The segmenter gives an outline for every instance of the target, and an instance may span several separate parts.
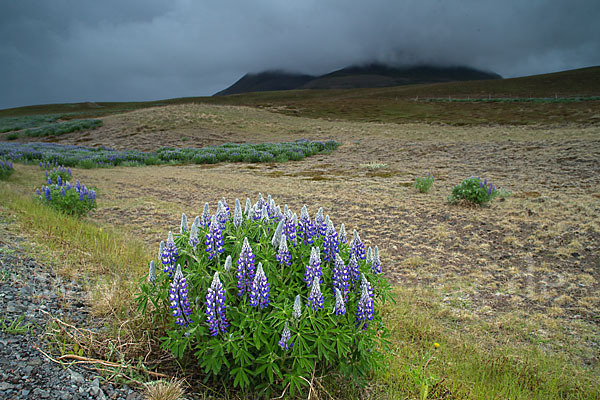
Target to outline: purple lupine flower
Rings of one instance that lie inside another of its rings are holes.
[[[276,255],[276,259],[278,260],[281,265],[285,265],[290,266],[291,264],[291,255],[288,249],[286,236],[282,234],[281,237],[279,245],[278,254]]]
[[[251,213],[252,214],[252,218],[254,221],[258,221],[262,219],[263,213],[263,206],[259,205],[258,201],[257,203],[256,202]]]
[[[375,248],[373,258],[373,262],[371,266],[372,269],[375,274],[379,274],[382,272],[382,268],[381,259],[380,261],[378,246],[375,246]]]
[[[334,311],[336,315],[344,315],[346,312],[345,302],[344,297],[341,292],[338,288],[335,288],[335,309]]]
[[[359,280],[360,276],[360,272],[358,262],[355,254],[351,254],[349,262],[347,266],[348,271],[351,282],[354,284]]]
[[[79,192],[81,188],[81,184],[79,180],[76,180],[76,185],[75,185],[77,193],[78,192]]]
[[[327,227],[324,216],[323,215],[323,211],[322,207],[320,207],[317,212],[314,219],[314,225],[316,229],[316,230],[320,237],[324,237],[326,233]]]
[[[150,283],[154,283],[156,279],[156,269],[154,261],[152,260],[150,263],[148,276],[148,280]]]
[[[282,220],[284,221],[283,232],[286,236],[286,237],[293,245],[295,247],[297,243],[296,236],[296,226],[294,216],[289,210],[283,214]]]
[[[86,194],[85,193],[84,191],[80,191],[80,195],[79,199],[80,201],[84,201],[85,199]]]
[[[269,284],[266,277],[261,264],[259,261],[255,277],[251,285],[249,296],[249,302],[251,306],[256,307],[260,306],[261,310],[268,305],[270,301],[269,297],[270,295],[269,288]]]
[[[331,220],[329,220],[326,232],[323,239],[324,257],[324,261],[334,262],[339,251],[338,235],[335,229]]]
[[[88,195],[88,199],[92,201],[95,201],[96,199],[96,192],[93,190],[89,190]]]
[[[324,301],[320,287],[319,277],[315,277],[312,283],[310,294],[308,300],[308,306],[313,308],[314,312],[321,307],[322,310]]]
[[[345,243],[349,240],[346,237],[346,227],[343,223],[341,226],[340,224],[340,231],[338,234],[339,245],[340,244]]]
[[[36,188],[36,195],[41,196],[41,193],[39,188]]]
[[[62,186],[62,179],[60,175],[58,176],[57,177],[57,184],[58,186]]]
[[[480,183],[479,188],[483,188],[484,184],[481,180]]]
[[[202,215],[201,216],[200,223],[203,228],[208,228],[211,222],[211,215],[209,209],[209,204],[207,201],[204,206]]]
[[[50,185],[52,184],[52,180],[51,177],[48,177],[48,179],[47,184]]]
[[[187,217],[185,213],[182,213],[182,216],[180,226],[180,234],[182,234],[189,231]]]
[[[291,337],[291,332],[290,330],[287,322],[285,322],[284,327],[280,341],[278,343],[280,347],[286,351],[293,347],[293,343],[289,343],[289,341]]]
[[[45,196],[47,201],[51,201],[51,191],[49,187],[47,186],[46,185],[45,192]]]
[[[206,297],[206,311],[207,319],[211,336],[216,336],[220,330],[225,334],[229,325],[226,317],[225,294],[225,290],[219,278],[218,272],[215,272],[211,285],[208,289]]]
[[[362,327],[362,329],[367,329],[368,325],[368,321],[372,320],[374,315],[373,302],[373,292],[370,284],[367,280],[363,273],[360,286],[361,290],[361,295],[357,305],[357,310],[356,314],[357,326]]]
[[[493,185],[490,183],[488,191],[488,195],[491,195],[494,189]]]
[[[171,231],[169,231],[167,243],[164,246],[160,257],[163,265],[163,271],[169,274],[169,277],[172,277],[173,272],[175,268],[175,265],[179,257],[178,250],[175,244],[173,236]]]
[[[347,298],[347,294],[349,291],[349,287],[350,275],[347,267],[344,262],[337,253],[335,256],[335,263],[333,269],[333,277],[332,275],[333,285],[334,289],[339,289],[343,294],[345,299]]]
[[[233,223],[237,230],[238,229],[239,229],[242,223],[242,218],[243,220],[241,205],[239,199],[235,198],[235,207],[234,212]]]
[[[60,194],[62,197],[66,196],[66,193],[64,187],[61,187]]]
[[[358,233],[355,228],[353,234],[353,238],[351,244],[351,254],[355,254],[357,258],[357,260],[360,259],[364,260],[365,258],[365,250],[364,245],[362,242]]]
[[[217,220],[216,216],[213,216],[210,224],[209,229],[206,235],[206,242],[205,240],[206,249],[205,249],[208,254],[210,261],[216,256],[224,251],[223,244],[223,238],[220,225]]]
[[[197,246],[199,243],[199,235],[198,226],[200,223],[200,218],[196,217],[194,220],[190,229],[190,233],[188,242],[190,246],[192,246],[194,251],[195,251]]]
[[[70,169],[71,168],[67,168],[67,172],[69,176],[70,175],[72,178],[72,173]]]
[[[302,314],[302,303],[300,295],[298,294],[295,299],[292,312],[292,317],[298,320],[301,318]]]
[[[313,237],[316,233],[316,229],[311,220],[307,210],[306,206],[303,206],[298,224],[298,232],[300,237],[304,242],[304,244],[313,244]]]
[[[175,317],[178,325],[187,327],[190,323],[194,323],[189,316],[192,312],[188,297],[188,290],[186,280],[183,276],[180,265],[178,264],[173,280],[170,287],[170,291],[169,300],[171,304],[170,308],[173,309],[173,317]]]
[[[308,287],[312,284],[315,278],[319,278],[319,283],[322,279],[322,272],[320,256],[320,252],[318,247],[312,247],[311,252],[309,263],[306,267],[305,271],[305,275],[304,279]]]
[[[71,183],[68,181],[67,181],[65,186],[67,191],[71,190]]]
[[[241,296],[246,292],[251,291],[251,283],[253,282],[255,274],[255,268],[254,266],[255,258],[247,238],[245,237],[239,258],[237,262],[237,271],[236,275],[238,279],[238,295]]]
[[[221,231],[223,231],[227,222],[228,218],[228,212],[225,207],[221,201],[219,201],[217,206],[217,210],[215,215],[216,219],[219,224]]]

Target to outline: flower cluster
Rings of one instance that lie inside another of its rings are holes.
[[[279,242],[279,246],[278,253],[276,256],[277,262],[278,260],[281,265],[291,265],[291,255],[288,249],[286,236],[282,234]]]
[[[259,262],[256,274],[251,286],[249,294],[249,301],[251,306],[256,307],[260,306],[261,310],[268,305],[270,301],[269,298],[270,295],[269,290],[269,284],[263,270],[262,263]]]
[[[97,195],[95,190],[89,189],[77,180],[76,185],[72,186],[68,178],[72,177],[70,169],[62,167],[58,167],[49,172],[45,170],[47,185],[42,185],[41,189],[36,189],[36,194],[40,200],[54,208],[63,212],[80,216],[86,214],[91,210],[96,208],[96,201]]]
[[[169,277],[172,277],[173,272],[178,259],[179,258],[178,249],[174,241],[173,233],[169,231],[168,238],[166,243],[161,254],[161,261],[163,265],[163,271],[169,274]]]
[[[334,262],[339,251],[339,240],[338,235],[335,229],[331,220],[329,220],[325,234],[323,238],[324,258],[325,261]]]
[[[360,291],[360,298],[358,304],[356,315],[357,326],[361,327],[363,329],[367,329],[368,325],[368,321],[372,321],[374,316],[373,301],[373,292],[370,284],[366,278],[363,273],[361,280]]]
[[[355,230],[354,229],[353,235],[353,239],[350,246],[351,248],[351,254],[354,254],[358,260],[359,259],[364,260],[366,256],[365,253],[365,249],[364,244],[363,244],[357,231]]]
[[[312,247],[309,262],[305,269],[304,280],[309,288],[317,277],[321,282],[322,272],[320,256],[319,247]]]
[[[238,295],[241,296],[246,292],[251,291],[251,285],[254,279],[255,271],[254,263],[255,261],[255,257],[247,238],[244,239],[240,255],[237,261],[237,274],[236,274],[238,281],[237,288],[238,286]]]
[[[220,254],[224,252],[223,245],[223,239],[221,231],[221,226],[218,221],[216,216],[213,216],[206,236],[206,242],[205,240],[206,250],[209,260]]]
[[[301,211],[300,218],[298,222],[298,234],[305,244],[313,244],[313,238],[316,233],[316,229],[309,216],[306,206],[304,206]]]
[[[218,272],[215,272],[213,279],[206,296],[206,307],[207,323],[208,321],[211,336],[216,336],[219,331],[226,333],[229,324],[226,318],[225,290],[219,278]]]
[[[12,161],[6,161],[0,160],[0,179],[5,179],[12,174],[14,170]]]

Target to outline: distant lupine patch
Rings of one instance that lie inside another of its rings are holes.
[[[104,147],[94,148],[70,145],[62,145],[50,143],[16,143],[0,142],[0,158],[27,163],[38,163],[45,168],[60,164],[85,168],[102,168],[120,165],[129,166],[145,165],[194,163],[201,164],[206,163],[211,164],[228,161],[233,162],[285,162],[289,160],[299,160],[320,153],[329,153],[335,150],[340,144],[334,141],[320,142],[309,142],[303,139],[293,142],[250,144],[233,144],[229,143],[219,146],[212,146],[201,148],[176,148],[164,147],[152,152],[143,152],[135,150],[116,150]]]
[[[6,179],[14,172],[13,163],[10,161],[4,160],[0,160],[0,179]]]
[[[157,312],[168,323],[162,346],[178,357],[195,358],[205,373],[218,380],[230,380],[234,387],[247,388],[251,385],[281,392],[288,384],[298,389],[302,377],[310,375],[315,367],[319,373],[327,374],[330,369],[346,372],[352,377],[367,373],[380,363],[387,333],[379,309],[389,298],[390,288],[379,268],[379,251],[370,252],[370,262],[366,263],[364,246],[356,231],[350,244],[344,240],[345,228],[336,233],[333,221],[321,209],[314,218],[319,227],[314,225],[305,206],[298,217],[289,207],[277,205],[271,196],[260,196],[254,204],[248,200],[244,212],[238,199],[233,210],[227,211],[227,200],[221,199],[210,215],[208,204],[188,229],[184,216],[176,235],[171,234],[161,246],[159,257],[163,269],[157,273],[153,261],[137,298],[140,310]],[[206,238],[203,245],[197,243],[198,238]],[[80,192],[86,190],[84,185],[78,184]],[[156,307],[147,308],[148,300]]]
[[[479,177],[471,177],[464,180],[458,185],[453,188],[452,193],[448,198],[449,203],[457,203],[464,201],[471,204],[484,205],[491,201],[495,198],[500,195],[500,193],[491,182],[486,179],[482,179]]]
[[[35,193],[39,200],[53,208],[64,213],[77,216],[83,216],[97,207],[96,201],[97,197],[96,191],[88,188],[77,180],[77,185],[74,186],[68,181],[72,176],[70,169],[60,166],[50,171],[45,171],[45,178],[47,186],[43,185],[41,189],[36,189]]]
[[[434,177],[428,173],[425,177],[415,177],[414,183],[415,189],[416,187],[418,191],[422,193],[426,193],[429,191],[432,186],[434,182]]]

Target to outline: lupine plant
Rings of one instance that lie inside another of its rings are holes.
[[[64,169],[57,168],[50,172],[46,171],[46,184],[36,190],[36,196],[42,203],[46,204],[55,209],[64,213],[77,216],[84,216],[97,207],[96,201],[97,195],[95,189],[90,189],[81,184],[78,179],[74,185],[65,177],[71,177],[71,170],[62,168]]]
[[[215,214],[200,218],[194,228],[175,235],[171,233],[159,253],[159,261],[163,266],[163,272],[157,273],[153,263],[137,297],[140,311],[146,313],[167,332],[161,345],[188,365],[196,364],[208,380],[227,381],[242,389],[252,387],[260,397],[288,387],[290,391],[300,390],[313,373],[339,372],[358,379],[382,364],[388,333],[382,322],[381,306],[390,299],[390,287],[381,271],[381,263],[374,265],[379,253],[367,264],[363,245],[356,231],[351,245],[342,241],[331,220],[318,213],[319,230],[311,221],[307,208],[303,208],[299,219],[286,207],[282,210],[272,199],[260,197],[253,206],[248,200],[244,212],[238,200],[232,218],[227,212],[223,226],[217,216],[225,207],[225,201],[215,208]],[[194,234],[207,239],[197,244]]]
[[[465,201],[472,204],[483,205],[491,201],[498,196],[499,192],[491,182],[486,179],[482,179],[479,177],[471,177],[464,180],[458,185],[453,188],[452,193],[448,198],[449,203],[458,203],[461,201]]]
[[[434,182],[434,176],[428,173],[425,177],[415,177],[414,185],[417,190],[422,193],[427,193],[430,189],[432,186]]]
[[[13,163],[9,161],[6,161],[0,160],[0,179],[6,179],[14,172]]]

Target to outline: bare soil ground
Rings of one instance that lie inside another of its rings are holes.
[[[321,206],[337,227],[344,222],[350,235],[355,227],[368,245],[379,245],[385,272],[394,283],[421,291],[448,306],[448,323],[497,340],[523,341],[562,352],[578,363],[598,366],[600,350],[600,151],[600,128],[592,126],[533,126],[452,127],[440,125],[406,125],[342,122],[291,117],[244,107],[197,105],[181,105],[142,110],[103,118],[104,126],[92,132],[68,134],[51,140],[59,143],[146,150],[163,146],[194,147],[231,142],[287,141],[303,138],[314,140],[336,139],[344,144],[334,153],[281,164],[226,164],[75,170],[74,175],[99,189],[99,207],[93,217],[103,222],[118,225],[144,238],[154,249],[170,230],[177,230],[181,211],[192,217],[201,213],[204,202],[209,201],[212,211],[222,196],[232,205],[235,198],[256,200],[258,193],[271,194],[278,204],[287,204],[297,212],[306,203],[312,216]],[[448,205],[446,199],[454,185],[470,175],[486,177],[497,186],[515,193],[484,208]],[[429,194],[420,194],[411,186],[415,175],[423,176],[430,171],[437,179]]]

